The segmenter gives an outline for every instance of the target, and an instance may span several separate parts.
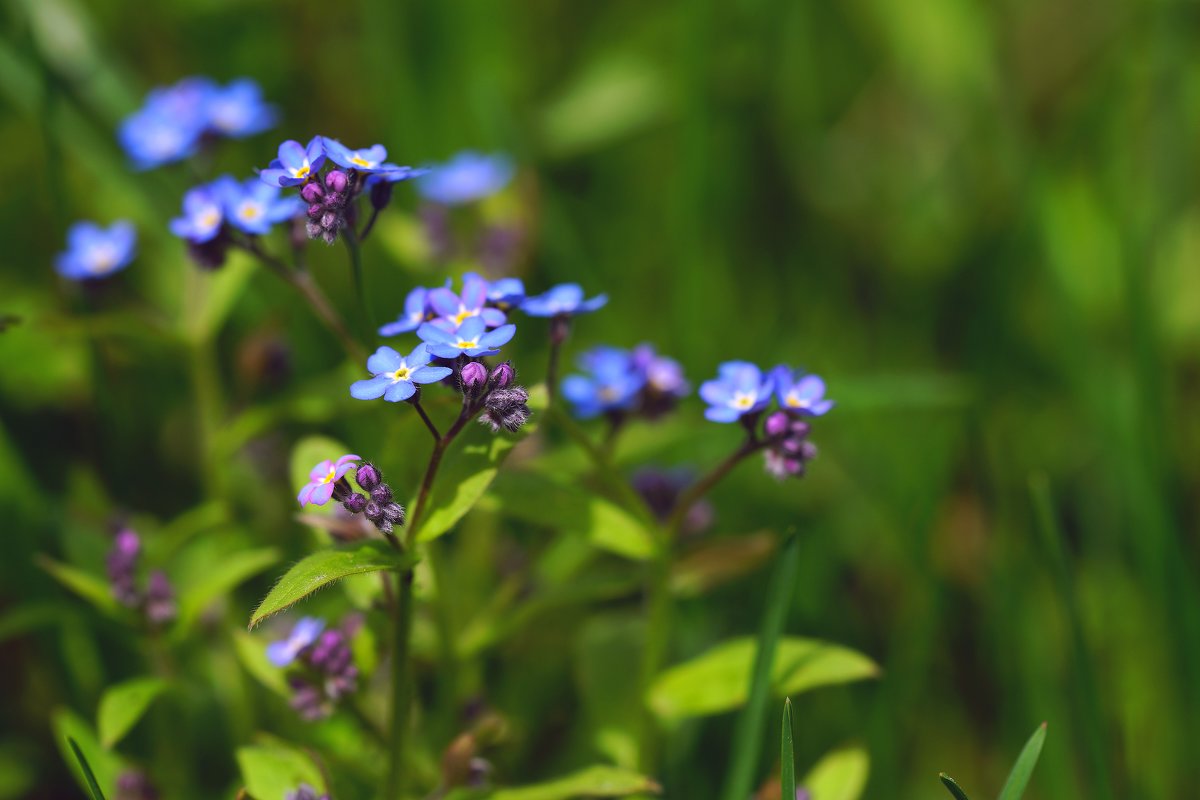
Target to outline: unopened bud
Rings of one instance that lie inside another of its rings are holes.
[[[326,187],[336,192],[344,192],[349,184],[347,174],[339,170],[332,170],[325,177],[325,183]]]
[[[324,196],[325,192],[318,183],[307,183],[301,189],[301,197],[308,203],[313,204],[319,202]]]
[[[515,378],[515,371],[510,362],[505,361],[495,367],[492,371],[490,377],[490,383],[493,388],[503,389],[509,386]]]
[[[378,469],[371,462],[366,462],[357,467],[355,475],[355,479],[359,486],[368,492],[372,491],[381,484],[382,477]]]

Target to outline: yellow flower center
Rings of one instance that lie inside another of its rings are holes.
[[[794,408],[800,408],[803,404],[796,394],[793,393],[786,396],[785,401],[788,406]]]
[[[742,409],[749,409],[754,405],[755,399],[753,395],[745,393],[737,393],[732,400],[732,404],[735,408]]]
[[[257,203],[247,202],[241,205],[238,213],[241,218],[248,221],[252,221],[262,216],[262,209]]]
[[[321,484],[328,484],[334,482],[336,479],[336,468],[331,468],[325,476],[321,480]]]
[[[610,402],[616,400],[618,396],[617,390],[611,386],[604,386],[599,391],[599,397],[606,402]]]
[[[390,376],[395,383],[409,379],[412,371],[408,366],[402,366],[390,374]]]
[[[92,251],[90,262],[88,264],[89,271],[93,274],[103,274],[109,272],[116,263],[116,253],[109,247],[99,247]]]
[[[470,310],[460,305],[460,309],[458,313],[452,317],[456,325],[461,325],[465,320],[478,314],[478,310]]]
[[[302,166],[291,171],[294,178],[302,179],[309,176],[311,169],[307,159]]]
[[[202,227],[208,228],[215,227],[220,221],[220,212],[215,208],[208,208],[200,217],[200,222]]]
[[[478,340],[476,339],[470,340],[460,339],[455,343],[455,347],[466,350],[469,349],[474,349],[479,347]]]
[[[375,162],[367,160],[358,155],[354,155],[350,160],[354,164],[360,167],[370,168],[375,166]]]

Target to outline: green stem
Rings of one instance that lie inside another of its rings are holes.
[[[188,366],[196,408],[196,437],[202,472],[202,481],[208,497],[222,497],[222,471],[217,461],[217,438],[221,423],[220,377],[217,368],[213,342],[207,338],[188,344]]]
[[[770,440],[759,440],[748,438],[743,445],[707,474],[697,481],[679,496],[673,509],[664,526],[668,541],[673,540],[678,533],[687,512],[746,457],[770,444]]]
[[[410,644],[414,610],[413,571],[409,568],[398,570],[399,598],[394,624],[392,688],[391,749],[384,797],[388,800],[398,800],[403,796],[405,779],[404,766],[407,737],[407,726],[411,713],[413,687]],[[405,549],[415,548],[417,533],[431,494],[433,484],[445,451],[478,409],[472,404],[465,403],[458,419],[434,444],[405,532]]]
[[[366,340],[373,341],[377,327],[367,299],[361,256],[361,250],[359,239],[351,227],[345,227],[342,232],[342,238],[345,243],[349,256],[353,281],[360,312],[364,323],[368,329]]]

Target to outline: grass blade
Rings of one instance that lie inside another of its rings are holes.
[[[793,533],[784,546],[767,592],[767,599],[747,704],[742,710],[735,726],[733,752],[722,795],[725,800],[743,800],[752,794],[752,786],[761,749],[763,734],[763,724],[771,691],[771,671],[776,649],[789,608],[799,563],[799,538]]]
[[[86,758],[74,738],[68,737],[67,741],[86,779],[93,800],[106,800],[99,786],[96,778]]]
[[[1000,793],[998,800],[1018,800],[1022,797],[1041,752],[1047,729],[1047,725],[1044,721],[1034,732],[1018,757]]]
[[[969,800],[966,794],[953,779],[947,773],[940,773],[939,777],[942,783],[956,800]]]
[[[794,752],[792,712],[790,698],[785,698],[783,713],[781,741],[781,800],[795,800],[796,794],[796,782]]]

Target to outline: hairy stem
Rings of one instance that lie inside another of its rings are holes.
[[[441,435],[436,426],[429,417],[420,402],[419,395],[412,401],[412,404],[434,439],[435,443],[440,441]]]
[[[748,438],[743,444],[722,462],[693,484],[679,496],[664,526],[668,542],[676,537],[689,510],[746,457],[768,445],[771,441]]]

